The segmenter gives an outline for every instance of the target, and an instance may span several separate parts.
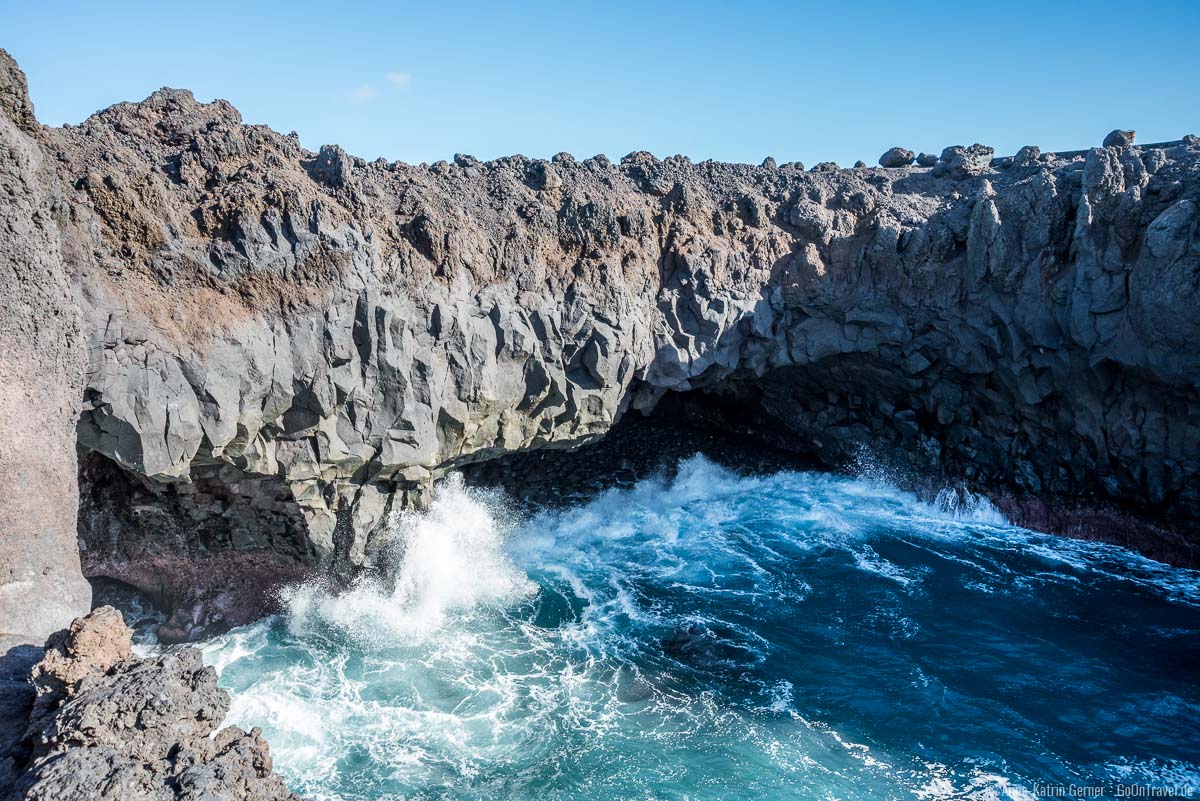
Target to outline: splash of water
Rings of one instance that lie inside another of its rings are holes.
[[[313,585],[291,590],[287,615],[217,637],[205,650],[233,697],[232,722],[265,727],[277,765],[297,790],[315,799],[536,798],[1029,798],[1036,783],[1194,780],[1198,776],[1200,681],[1179,666],[1200,652],[1200,574],[1165,567],[1109,545],[1064,540],[1014,528],[988,506],[959,496],[927,504],[880,481],[798,472],[746,478],[694,457],[671,479],[653,479],[563,512],[538,514],[518,525],[493,498],[451,481],[440,486],[431,511],[395,520],[396,567],[389,582],[362,584],[336,597]]]
[[[503,607],[534,592],[537,588],[502,551],[502,541],[512,528],[495,497],[466,489],[460,476],[452,475],[442,485],[429,510],[420,514],[397,514],[392,517],[390,535],[384,549],[395,552],[398,571],[384,578],[363,577],[347,591],[334,595],[319,581],[285,589],[282,594],[292,632],[299,635],[321,628],[337,630],[363,645],[381,646],[400,641],[420,642],[444,626],[448,617],[482,608]]]
[[[1008,522],[1003,515],[987,497],[970,491],[964,487],[946,487],[938,491],[933,505],[939,512],[955,518],[996,525],[1006,525]]]

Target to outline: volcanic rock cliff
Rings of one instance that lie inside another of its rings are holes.
[[[69,209],[51,159],[41,147],[42,129],[35,120],[22,73],[4,51],[0,50],[0,663],[10,648],[41,641],[89,607],[90,589],[82,577],[75,535],[78,497],[75,431],[83,385],[83,356],[79,308],[72,295],[72,276],[62,252],[74,248]],[[0,762],[6,733],[0,730]]]
[[[320,564],[342,576],[375,563],[389,512],[425,502],[433,480],[451,468],[529,449],[573,446],[600,437],[624,414],[652,411],[667,394],[709,423],[748,431],[837,467],[868,455],[906,473],[967,481],[1048,527],[1115,539],[1135,519],[1144,533],[1128,539],[1159,558],[1195,562],[1200,484],[1200,140],[1042,155],[1034,147],[1000,160],[985,146],[949,147],[939,158],[891,168],[703,163],[636,152],[622,159],[457,158],[430,165],[362,161],[331,145],[309,152],[294,137],[245,123],[228,102],[200,103],[187,91],[163,89],[139,103],[118,104],[73,127],[45,129],[22,116],[31,165],[25,199],[61,192],[58,248],[75,284],[85,348],[78,435],[83,483],[79,530],[85,572],[114,577],[173,598],[181,638],[222,616],[220,597],[197,598],[188,582],[256,587]],[[6,104],[29,103],[7,71]],[[57,247],[16,236],[40,253]]]

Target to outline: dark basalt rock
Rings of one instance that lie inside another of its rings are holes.
[[[1109,133],[1103,140],[1103,146],[1121,148],[1129,147],[1133,145],[1136,137],[1136,132],[1131,130],[1126,130],[1116,129]]]
[[[268,748],[258,729],[247,733],[233,726],[216,731],[229,707],[229,696],[217,686],[215,670],[202,664],[200,652],[189,647],[144,659],[130,658],[130,631],[112,607],[103,607],[74,622],[69,631],[54,636],[48,644],[45,659],[34,668],[32,681],[39,695],[26,737],[25,769],[6,798],[16,801],[56,801],[94,798],[175,800],[226,799],[230,801],[299,801],[273,772]]]
[[[938,161],[933,170],[933,174],[937,176],[947,176],[961,180],[985,174],[989,171],[994,153],[994,149],[977,143],[969,147],[953,146],[944,149]]]
[[[751,647],[739,641],[739,634],[731,628],[719,624],[689,623],[677,628],[661,640],[662,651],[671,658],[700,670],[726,670],[743,669],[761,660],[761,656]]]
[[[1041,152],[1039,147],[1034,145],[1026,145],[1021,148],[1013,158],[1013,165],[1023,167],[1038,166],[1041,161]]]
[[[897,168],[910,166],[913,163],[916,156],[912,151],[899,147],[892,147],[880,157],[879,162],[880,166],[887,168]]]

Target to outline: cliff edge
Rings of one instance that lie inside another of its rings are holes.
[[[172,600],[172,633],[182,639],[253,615],[230,597],[289,579],[317,566],[343,576],[374,566],[391,511],[424,503],[436,478],[455,467],[529,449],[578,446],[602,436],[625,414],[650,412],[669,394],[710,424],[739,427],[839,468],[867,456],[903,473],[965,483],[1002,499],[1018,521],[1135,545],[1155,557],[1196,565],[1195,523],[1200,519],[1200,148],[1197,139],[1135,147],[1130,135],[1079,153],[1042,154],[1034,146],[1002,159],[985,146],[949,147],[936,159],[895,147],[880,168],[701,162],[633,153],[621,159],[456,158],[426,166],[358,159],[331,145],[309,152],[292,136],[249,124],[226,101],[198,102],[188,91],[162,89],[140,103],[120,103],[74,126],[21,133],[46,169],[26,193],[61,186],[65,258],[75,269],[86,360],[77,440],[83,454],[80,541],[87,574],[112,576]]]
[[[0,657],[21,644],[38,643],[90,608],[91,591],[80,572],[76,535],[78,501],[76,431],[83,380],[83,344],[80,309],[72,289],[72,271],[63,253],[73,232],[63,224],[69,213],[56,172],[41,145],[42,130],[35,120],[22,73],[7,53],[0,49],[0,488]]]

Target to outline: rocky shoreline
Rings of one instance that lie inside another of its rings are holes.
[[[880,165],[729,164],[649,155],[454,160],[420,165],[357,158],[330,144],[314,153],[265,126],[246,125],[231,104],[168,88],[56,130],[39,124],[18,65],[0,49],[0,458],[0,647],[5,715],[20,704],[32,646],[90,609],[88,578],[123,582],[166,608],[165,640],[202,638],[270,612],[274,587],[317,573],[334,584],[379,566],[392,513],[427,505],[435,482],[455,469],[533,503],[557,502],[658,469],[669,454],[709,449],[747,467],[802,464],[843,471],[871,461],[911,488],[953,486],[989,494],[1016,524],[1126,545],[1180,566],[1200,561],[1200,138],[1137,146],[1132,132],[1115,131],[1097,148],[1053,155],[1030,146],[1007,158],[982,145],[947,147],[938,157],[892,147]],[[53,714],[99,714],[85,734],[33,731],[24,793],[39,798],[38,782],[115,781],[146,797],[199,797],[209,776],[241,782],[238,797],[280,797],[261,739],[239,732],[208,739],[224,707],[193,651],[170,652],[151,663],[124,660],[101,669]],[[151,675],[180,691],[171,708],[196,713],[172,757],[150,742],[141,768],[106,727],[145,710],[103,699],[143,688]]]
[[[116,609],[107,606],[96,609],[49,639],[41,659],[28,672],[28,688],[21,705],[8,709],[2,721],[8,738],[0,752],[0,787],[12,788],[0,796],[5,801],[50,801],[109,798],[136,801],[243,799],[250,801],[300,801],[273,772],[270,751],[257,728],[248,733],[234,726],[217,730],[229,707],[229,694],[217,687],[215,669],[203,665],[200,652],[193,648],[172,649],[143,659],[131,655],[131,632]]]
[[[84,569],[178,601],[180,636],[212,629],[219,588],[198,590],[185,566],[228,551],[264,568],[257,578],[235,570],[236,582],[265,585],[314,569],[344,579],[373,566],[389,515],[427,502],[433,482],[450,470],[528,451],[574,448],[603,436],[620,420],[684,397],[699,426],[749,434],[837,470],[869,453],[896,473],[1006,497],[1018,520],[1084,534],[1093,520],[1151,521],[1125,540],[1160,558],[1192,565],[1191,535],[1200,516],[1200,426],[1196,226],[1200,211],[1200,146],[1194,138],[1142,148],[1124,141],[1072,154],[1044,154],[1031,147],[1005,159],[983,146],[951,147],[934,159],[892,153],[883,169],[701,163],[635,152],[623,159],[472,159],[417,165],[356,159],[331,145],[314,154],[265,127],[245,125],[228,103],[199,103],[187,92],[163,89],[141,103],[118,104],[73,127],[35,132],[63,198],[64,259],[77,279],[87,366],[77,441],[82,450],[80,538]]]

